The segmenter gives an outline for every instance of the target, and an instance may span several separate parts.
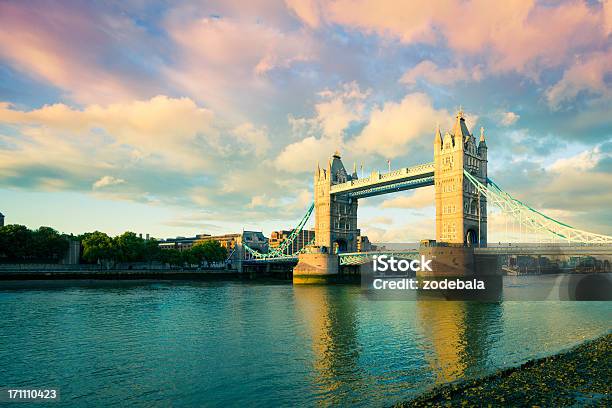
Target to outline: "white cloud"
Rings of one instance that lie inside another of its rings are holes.
[[[324,165],[331,154],[336,150],[343,151],[345,146],[344,133],[351,123],[363,119],[365,105],[365,101],[370,94],[370,90],[362,91],[356,82],[352,82],[343,85],[337,90],[326,89],[318,93],[319,98],[324,100],[315,104],[315,116],[308,118],[288,118],[294,133],[303,139],[285,146],[274,162],[278,169],[294,173],[315,171],[317,161]]]
[[[93,183],[92,188],[97,189],[115,185],[123,184],[127,182],[123,179],[110,176],[107,175],[102,177]]]
[[[287,145],[284,149],[278,156],[275,161],[276,169],[293,173],[308,172],[315,172],[317,163],[318,161],[321,166],[325,166],[328,157],[336,150],[342,150],[343,144],[342,138],[339,137],[331,138],[310,136],[298,142]]]
[[[510,126],[517,122],[520,117],[521,116],[513,112],[507,111],[509,112],[506,112],[502,113],[502,117],[500,123],[504,126]]]
[[[376,153],[388,158],[394,158],[408,153],[408,145],[415,140],[423,140],[428,144],[432,141],[436,126],[441,120],[447,121],[450,117],[448,111],[434,108],[431,101],[427,95],[420,93],[414,93],[406,95],[400,103],[386,102],[383,106],[372,110],[368,123],[361,133],[351,142],[351,148],[362,155]]]
[[[271,144],[265,129],[256,128],[252,123],[245,123],[233,129],[233,133],[241,144],[246,144],[250,150],[253,150],[257,156],[261,156],[267,152]]]
[[[189,98],[170,98],[166,96],[157,96],[148,100],[116,103],[105,106],[89,105],[81,110],[62,104],[47,105],[39,109],[22,111],[6,105],[0,107],[0,123],[15,126],[23,137],[16,141],[18,148],[17,152],[7,156],[5,164],[21,161],[25,164],[45,163],[50,164],[77,162],[91,165],[91,155],[94,154],[94,163],[106,167],[144,158],[151,162],[179,167],[185,169],[208,168],[206,156],[201,154],[204,147],[218,151],[218,131],[213,124],[214,116],[212,112],[198,106]]]
[[[412,191],[408,196],[403,194],[383,201],[380,206],[382,208],[393,208],[416,209],[434,206],[435,204],[434,194],[435,190],[433,186],[429,186]]]

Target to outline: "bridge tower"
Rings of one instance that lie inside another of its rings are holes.
[[[345,252],[356,252],[359,233],[357,226],[357,200],[343,195],[331,195],[330,190],[332,185],[357,179],[356,168],[352,174],[348,174],[341,160],[340,153],[336,152],[329,160],[326,169],[321,169],[318,165],[314,177],[315,225],[315,246],[328,248],[328,253]]]
[[[480,195],[469,181],[464,178],[464,169],[474,176],[482,183],[486,185],[487,171],[487,149],[483,128],[481,128],[480,140],[477,144],[474,136],[468,131],[462,109],[456,114],[456,121],[451,133],[446,132],[443,138],[438,126],[434,140],[434,165],[436,216],[436,241],[471,246],[486,246],[487,240],[487,208],[486,197]]]

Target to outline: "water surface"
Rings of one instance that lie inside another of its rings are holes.
[[[410,398],[438,383],[481,375],[540,356],[551,354],[611,330],[612,308],[609,302],[518,302],[484,303],[429,301],[373,301],[362,295],[358,286],[321,286],[313,287],[241,282],[29,282],[17,284],[2,283],[0,292],[0,386],[23,387],[60,386],[62,402],[53,406],[85,407],[118,404],[125,406],[217,406],[258,405],[304,406],[338,404],[386,406]]]

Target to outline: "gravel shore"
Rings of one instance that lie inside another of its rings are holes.
[[[397,407],[466,406],[484,407],[511,406],[544,407],[583,406],[612,406],[612,332],[602,337],[582,344],[568,351],[552,356],[530,361],[520,366],[504,370],[487,377],[442,385],[410,401],[398,404]]]

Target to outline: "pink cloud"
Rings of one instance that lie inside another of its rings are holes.
[[[552,6],[539,4],[534,1],[514,0],[499,2],[484,0],[461,1],[455,0],[433,0],[423,3],[382,0],[377,2],[344,0],[331,0],[320,3],[321,13],[316,20],[323,20],[386,37],[399,39],[403,43],[421,43],[437,44],[446,42],[450,48],[457,52],[459,61],[462,56],[485,55],[489,70],[496,72],[518,71],[536,76],[541,68],[552,67],[563,63],[575,53],[587,48],[594,49],[605,46],[610,28],[610,6],[608,1],[604,6],[596,5],[590,6],[580,1],[570,1]],[[303,15],[305,22],[314,21],[314,17]]]
[[[439,68],[436,64],[429,60],[425,60],[416,65],[405,73],[399,81],[410,86],[416,84],[418,78],[422,78],[433,84],[442,85],[447,85],[462,81],[479,81],[482,77],[482,68],[479,66],[474,66],[470,68],[466,68],[461,65],[449,68]]]
[[[612,100],[612,89],[605,81],[605,76],[612,72],[612,54],[609,52],[594,53],[586,58],[578,59],[570,68],[566,70],[561,80],[547,90],[546,97],[549,104],[553,109],[557,108],[565,101],[573,99],[580,91],[589,91],[593,93],[607,98]]]
[[[309,36],[302,31],[286,31],[252,20],[245,20],[229,18],[179,18],[168,20],[167,29],[177,48],[176,65],[166,69],[166,76],[180,88],[195,98],[204,100],[217,109],[227,112],[234,110],[236,99],[243,99],[245,94],[261,96],[266,93],[273,92],[266,76],[275,69],[284,69],[299,61],[304,61],[314,58],[317,50]]]
[[[82,103],[101,103],[115,101],[136,96],[152,96],[156,88],[141,74],[137,75],[129,72],[129,65],[122,56],[122,47],[129,47],[131,54],[143,53],[146,46],[143,32],[128,19],[120,16],[109,16],[84,9],[72,8],[68,11],[57,7],[40,7],[30,6],[25,2],[10,3],[3,1],[0,5],[0,57],[5,60],[17,70],[64,90],[70,98]],[[120,66],[126,63],[126,67],[112,69],[108,66]]]
[[[319,26],[320,20],[320,13],[319,6],[317,0],[285,0],[287,6],[296,16],[302,20],[311,27],[316,28]]]

